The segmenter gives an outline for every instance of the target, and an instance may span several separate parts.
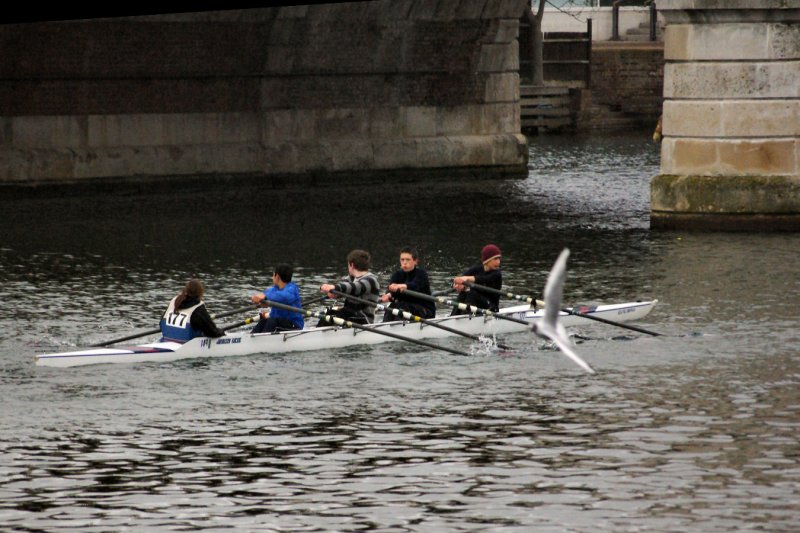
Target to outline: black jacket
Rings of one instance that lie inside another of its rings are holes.
[[[409,290],[430,295],[431,293],[429,278],[427,272],[419,267],[415,267],[412,271],[406,272],[401,269],[396,271],[391,277],[388,284],[405,284]],[[421,299],[407,295],[403,292],[391,292],[393,300],[408,302],[420,306],[428,311],[427,316],[433,317],[436,313],[435,302]]]
[[[502,271],[499,269],[486,272],[481,264],[472,267],[461,275],[475,277],[475,284],[481,285],[499,290],[502,290]],[[474,288],[471,288],[469,293],[462,293],[468,303],[485,309],[489,309],[496,312],[499,308],[500,296],[496,294]],[[464,298],[459,298],[459,300],[464,300]]]
[[[191,316],[191,324],[197,331],[201,331],[205,337],[220,337],[225,335],[224,331],[219,329],[203,304],[194,311]],[[192,297],[188,297],[180,304],[179,309],[185,309],[197,305],[200,301],[196,298]]]

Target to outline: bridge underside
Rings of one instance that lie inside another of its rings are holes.
[[[9,25],[0,26],[0,42],[6,55],[0,65],[0,183],[35,184],[130,178],[214,175],[316,180],[357,173],[367,177],[385,172],[432,175],[460,171],[486,176],[526,176],[527,144],[520,132],[517,28],[527,0],[438,0],[422,3],[411,0],[380,0],[376,1]]]

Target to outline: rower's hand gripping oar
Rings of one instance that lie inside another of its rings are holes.
[[[307,317],[314,317],[322,319],[340,326],[364,330],[391,337],[401,340],[435,349],[447,351],[458,355],[469,356],[470,354],[466,352],[438,345],[424,341],[410,338],[387,331],[384,331],[374,326],[370,326],[359,324],[337,317],[331,316],[324,312],[315,312],[294,307],[265,299],[260,302],[272,307],[302,314]]]
[[[91,345],[93,347],[101,347],[145,336],[161,333],[161,328],[155,329],[108,341]],[[258,305],[252,304],[248,306],[227,312],[211,315],[211,319],[221,318],[229,316],[251,310]]]
[[[399,309],[389,307],[364,299],[335,290],[330,291],[335,295],[347,298],[363,304],[374,306],[379,309],[383,308],[384,312],[388,312],[397,317],[401,317],[407,321],[418,322],[478,341],[483,338],[478,335],[470,334],[438,323]],[[510,347],[497,343],[498,347],[504,350],[510,350]]]
[[[464,285],[477,289],[480,291],[487,292],[498,295],[502,297],[519,301],[530,304],[535,312],[537,305],[541,307],[545,305],[542,300],[537,300],[530,296],[524,295],[520,295],[504,291],[478,284],[465,280]]]
[[[219,329],[226,331],[237,328],[243,326],[251,324],[260,320],[261,316],[260,314],[254,317],[250,317],[242,321],[232,324],[223,326]],[[320,302],[328,298],[326,295],[321,297],[312,299],[302,303],[305,305],[311,305]],[[260,301],[258,305],[262,305]]]
[[[659,336],[662,334],[652,331],[636,326],[625,324],[589,314],[580,312],[567,308],[561,308],[561,311],[568,314],[624,328],[654,336]],[[526,302],[534,305],[534,310],[536,305],[544,308],[545,302],[541,300],[536,300],[531,297],[523,295],[518,295],[471,282],[465,282],[465,285],[477,290],[494,294]]]
[[[535,334],[543,338],[553,341],[564,354],[589,373],[595,372],[585,361],[576,354],[572,348],[564,327],[558,320],[558,310],[560,306],[566,272],[566,261],[569,255],[569,249],[564,249],[559,256],[550,272],[545,289],[545,315],[539,323],[530,322],[455,301],[440,297],[432,297],[412,291],[405,291],[410,295],[423,298],[429,298],[434,301],[446,304],[474,314],[484,315],[528,325]]]

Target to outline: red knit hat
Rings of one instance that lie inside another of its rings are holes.
[[[501,256],[501,251],[499,247],[493,244],[488,244],[484,246],[481,252],[481,259],[484,264],[490,260]]]

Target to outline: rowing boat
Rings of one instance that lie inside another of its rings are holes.
[[[163,362],[194,358],[239,356],[257,354],[280,354],[290,352],[340,348],[356,345],[367,345],[388,342],[398,342],[397,338],[369,330],[374,329],[395,334],[410,339],[432,339],[456,336],[458,334],[424,323],[396,321],[377,323],[362,329],[345,328],[336,326],[312,327],[303,330],[274,333],[253,334],[249,331],[232,332],[221,338],[197,337],[183,344],[172,342],[153,342],[132,346],[97,348],[68,352],[36,354],[36,364],[40,366],[65,367],[111,363]],[[566,327],[589,324],[593,321],[580,314],[621,322],[638,320],[648,315],[659,300],[576,307],[572,314],[562,311],[558,320]],[[492,338],[497,335],[530,331],[530,327],[514,321],[492,316],[456,315],[437,317],[431,321],[465,333]],[[496,314],[533,323],[541,321],[545,314],[544,309],[534,310],[527,305],[518,305],[502,309]]]

